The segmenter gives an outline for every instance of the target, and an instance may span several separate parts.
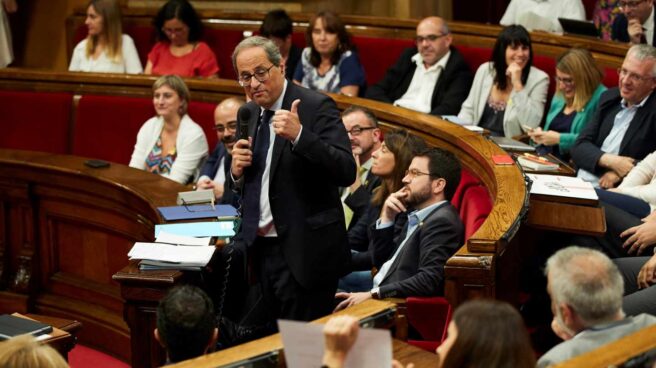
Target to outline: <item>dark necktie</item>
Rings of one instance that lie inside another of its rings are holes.
[[[266,167],[266,159],[269,146],[270,136],[269,122],[273,114],[272,110],[264,110],[260,120],[253,144],[253,157],[251,167],[246,170],[243,194],[243,206],[242,235],[246,244],[251,246],[256,237],[258,228],[260,213],[260,200],[262,177]]]

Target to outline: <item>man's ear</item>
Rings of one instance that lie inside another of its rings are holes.
[[[376,128],[372,130],[374,131],[373,132],[374,142],[382,142],[381,135],[382,137],[382,132],[381,132],[380,128]]]
[[[432,193],[436,195],[444,192],[446,185],[446,180],[443,178],[437,178],[439,179],[432,180],[431,184],[432,188]]]
[[[154,337],[163,348],[165,348],[164,342],[162,340],[159,333],[157,328],[155,328],[153,332],[154,336]]]

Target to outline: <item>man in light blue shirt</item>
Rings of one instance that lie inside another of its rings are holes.
[[[337,306],[336,311],[372,298],[376,299],[392,297],[423,296],[435,296],[443,294],[444,264],[463,243],[464,227],[455,208],[449,203],[459,183],[461,172],[460,163],[452,153],[438,148],[431,148],[413,159],[403,179],[404,187],[388,197],[384,204],[373,235],[374,248],[373,261],[379,271],[374,280],[374,287],[371,291],[355,293],[337,293],[335,297],[346,299]]]
[[[572,158],[579,170],[579,177],[603,189],[615,188],[634,166],[637,160],[641,160],[648,154],[656,150],[656,98],[653,92],[656,87],[656,50],[652,45],[633,45],[627,53],[619,72],[619,87],[609,89],[601,95],[597,111],[581,132],[571,151]]]

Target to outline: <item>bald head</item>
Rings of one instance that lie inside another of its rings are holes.
[[[240,107],[245,104],[245,100],[235,97],[231,97],[220,102],[216,107],[214,113],[215,128],[219,141],[223,142],[229,153],[230,153],[236,140],[237,114]]]
[[[425,67],[427,68],[435,64],[448,53],[452,40],[447,24],[442,18],[436,16],[433,16],[422,19],[417,27],[416,36],[416,41],[418,50],[422,58]]]

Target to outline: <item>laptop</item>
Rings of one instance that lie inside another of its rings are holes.
[[[557,18],[563,29],[565,34],[571,34],[576,35],[593,37],[597,38],[599,37],[599,33],[596,27],[593,22],[589,21],[585,21],[563,18]]]

